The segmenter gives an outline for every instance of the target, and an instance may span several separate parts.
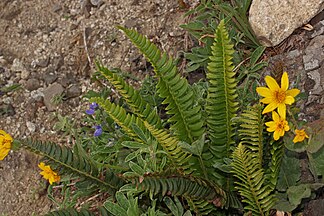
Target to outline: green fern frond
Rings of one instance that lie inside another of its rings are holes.
[[[110,170],[103,171],[99,172],[99,170],[94,163],[90,162],[87,158],[84,157],[79,154],[75,154],[71,149],[51,142],[44,142],[28,140],[24,140],[20,141],[21,145],[31,151],[48,159],[52,162],[59,168],[58,172],[60,175],[66,173],[70,174],[74,174],[82,179],[82,181],[89,183],[91,187],[92,186],[97,185],[96,189],[103,190],[109,190],[115,191],[119,189],[124,183],[124,181],[118,177]]]
[[[231,171],[238,180],[235,182],[236,186],[235,187],[239,192],[243,198],[243,202],[246,203],[244,210],[251,211],[252,215],[261,216],[265,215],[269,215],[269,211],[274,205],[276,201],[275,197],[272,193],[272,189],[269,185],[265,184],[265,178],[263,169],[260,166],[259,162],[257,158],[252,156],[253,154],[245,146],[240,143],[232,154],[233,158],[232,167],[232,171]]]
[[[237,97],[236,88],[237,83],[235,79],[235,75],[233,63],[232,61],[234,50],[225,27],[224,21],[221,21],[216,31],[215,37],[215,41],[212,47],[212,56],[210,56],[210,61],[207,68],[208,69],[207,76],[209,86],[208,87],[206,110],[208,131],[208,136],[211,140],[209,149],[213,156],[211,160],[222,163],[224,157],[229,157],[231,152],[230,147],[234,144],[233,135],[234,135],[233,128],[233,124],[232,120],[235,116],[238,108],[238,103],[234,101]]]
[[[141,117],[143,119],[144,119],[152,125],[153,125],[157,128],[161,128],[162,127],[161,122],[161,120],[157,113],[157,110],[155,109],[143,99],[139,93],[139,91],[135,89],[130,85],[126,82],[124,80],[121,76],[114,72],[110,70],[109,70],[103,66],[98,62],[96,64],[99,71],[118,91],[123,97],[127,103],[131,108],[134,114]]]
[[[210,215],[211,212],[216,209],[214,205],[209,202],[205,200],[199,199],[192,199],[188,197],[186,197],[186,199],[190,207],[190,210],[194,212],[195,212],[196,215]]]
[[[203,200],[214,203],[217,201],[217,207],[223,206],[226,202],[226,193],[219,187],[215,185],[211,185],[211,183],[201,179],[190,176],[185,176],[172,174],[170,175],[166,175],[162,173],[150,173],[145,175],[141,177],[136,176],[132,177],[128,176],[126,180],[132,181],[133,184],[145,191],[153,193],[155,195],[159,193],[163,196],[167,194],[175,196],[181,196],[188,197],[195,200]]]
[[[187,80],[179,75],[174,60],[166,54],[161,52],[158,48],[145,37],[134,30],[119,27],[126,35],[140,50],[152,65],[156,74],[159,79],[159,82],[157,86],[158,92],[161,98],[164,98],[163,104],[168,104],[166,110],[172,117],[167,120],[171,123],[171,128],[181,141],[182,140],[191,143],[198,138],[200,138],[204,132],[204,124],[201,113],[201,107],[194,99],[193,91]]]
[[[165,152],[166,152],[173,163],[177,168],[181,168],[183,173],[189,174],[193,172],[194,171],[190,168],[190,164],[187,162],[190,160],[191,154],[190,154],[186,152],[178,145],[180,141],[179,141],[177,137],[171,136],[166,130],[162,129],[157,129],[153,126],[146,122],[144,122],[144,123],[146,127],[162,147]]]
[[[262,166],[263,164],[263,137],[264,121],[262,115],[262,107],[258,105],[249,108],[242,113],[239,118],[240,124],[239,134],[241,138],[241,142],[240,143],[242,144],[247,148],[251,150],[251,152],[255,153],[255,157],[257,157],[259,165]]]
[[[282,141],[271,141],[270,144],[270,150],[271,160],[269,165],[265,173],[266,179],[270,188],[273,190],[276,188],[277,183],[280,170],[280,168],[284,154],[284,145]]]
[[[109,116],[131,137],[139,141],[141,141],[141,137],[137,135],[133,128],[133,125],[136,125],[138,127],[149,137],[150,135],[148,131],[145,127],[143,121],[138,117],[133,114],[131,114],[127,113],[125,109],[122,107],[102,98],[98,97],[94,97],[89,100],[91,102],[95,102],[101,107],[102,107]]]

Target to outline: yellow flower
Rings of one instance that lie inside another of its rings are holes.
[[[301,142],[306,138],[309,138],[305,131],[303,130],[305,129],[298,130],[297,128],[295,131],[296,135],[294,139],[293,140],[294,143]]]
[[[284,136],[285,131],[289,131],[289,129],[290,129],[287,121],[276,113],[277,112],[273,111],[272,114],[273,121],[267,122],[264,124],[268,127],[267,130],[269,132],[274,132],[273,136],[274,138],[274,140],[278,140],[280,137]]]
[[[43,171],[39,173],[44,176],[43,177],[43,178],[49,180],[49,182],[51,185],[55,182],[59,182],[60,180],[60,176],[55,172],[51,169],[49,165],[45,166],[45,165],[42,161],[38,166],[39,168],[43,170]]]
[[[8,154],[11,148],[11,146],[13,139],[11,136],[4,131],[2,130],[0,130],[0,160],[3,160]]]
[[[289,81],[287,72],[284,72],[281,79],[281,87],[279,87],[279,86],[275,79],[269,76],[265,77],[266,84],[267,84],[269,88],[265,87],[257,87],[256,90],[263,97],[260,101],[265,104],[268,104],[265,108],[262,113],[263,114],[270,112],[278,108],[278,112],[281,117],[285,119],[286,117],[286,104],[291,105],[295,101],[294,97],[298,95],[300,91],[301,90],[295,89],[288,90],[289,85]]]

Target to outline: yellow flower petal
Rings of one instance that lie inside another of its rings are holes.
[[[273,135],[275,141],[276,139],[276,141],[280,138],[279,131],[275,131]]]
[[[273,102],[273,98],[266,97],[266,98],[261,99],[260,102],[265,104],[269,104],[269,103]]]
[[[289,86],[289,81],[287,72],[284,72],[281,78],[281,89],[285,91],[287,91],[287,90]]]
[[[284,103],[290,105],[294,103],[295,101],[294,97],[290,96],[286,96]]]
[[[279,115],[275,112],[272,112],[272,117],[274,122],[278,122],[280,119]]]
[[[296,97],[300,92],[300,90],[298,89],[291,89],[286,91],[286,95],[289,96]]]
[[[272,93],[270,89],[265,87],[257,87],[256,89],[257,93],[261,95],[263,97],[272,97]]]
[[[275,91],[279,89],[280,88],[278,84],[275,79],[270,76],[267,76],[266,75],[265,80],[268,86],[271,91]]]
[[[279,116],[283,119],[286,119],[286,105],[282,103],[283,104],[279,104],[278,108],[278,112]]]
[[[277,108],[278,104],[274,102],[273,102],[269,104],[265,107],[265,108],[262,113],[263,114],[270,112]]]

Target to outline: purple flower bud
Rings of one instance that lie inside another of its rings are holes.
[[[94,135],[96,137],[101,135],[103,131],[102,132],[102,127],[99,125],[95,126],[94,125],[95,130]]]
[[[86,114],[91,115],[92,115],[96,112],[95,111],[94,109],[88,109],[90,110],[86,110]]]
[[[93,110],[97,108],[98,106],[98,104],[94,102],[90,104],[90,109],[94,109]]]

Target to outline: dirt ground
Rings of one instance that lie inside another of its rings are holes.
[[[95,84],[90,82],[90,77],[94,70],[93,60],[99,59],[110,68],[120,67],[125,71],[137,71],[140,78],[145,76],[145,62],[143,58],[124,36],[114,26],[121,25],[136,29],[158,43],[161,48],[176,55],[177,48],[184,50],[186,46],[184,42],[185,32],[178,26],[185,22],[184,11],[180,9],[177,1],[157,0],[127,0],[123,1],[115,0],[93,1],[68,0],[0,0],[0,87],[18,83],[23,86],[20,90],[0,95],[0,128],[11,134],[14,138],[21,138],[30,137],[65,142],[66,137],[59,137],[52,128],[57,119],[54,114],[70,115],[76,120],[80,119],[88,105],[82,98],[82,94],[89,90],[98,88]],[[12,152],[5,160],[0,162],[0,216],[43,214],[54,208],[44,192],[46,182],[41,177],[37,166],[39,159],[32,154],[23,150],[16,152]],[[62,93],[66,96],[61,103],[55,105],[47,98],[55,93]]]
[[[63,143],[67,142],[67,138],[57,134],[53,127],[58,114],[71,116],[77,121],[81,119],[88,104],[81,96],[90,89],[98,89],[97,84],[90,81],[91,74],[95,71],[93,61],[98,58],[109,68],[120,67],[124,71],[130,71],[141,79],[148,73],[145,60],[124,36],[114,26],[119,25],[134,28],[146,35],[164,50],[176,56],[179,50],[187,50],[190,46],[187,33],[178,26],[186,22],[184,16],[185,10],[179,8],[179,1],[157,0],[38,0],[0,0],[0,87],[18,83],[23,87],[19,90],[4,94],[0,91],[0,128],[11,134],[14,138],[23,138],[30,137],[55,141]],[[324,52],[316,48],[324,45],[324,24],[317,22],[312,32],[300,31],[273,50],[268,50],[270,65],[264,74],[267,74],[276,67],[276,62],[282,62],[284,69],[288,71],[291,80],[299,80],[297,84],[308,96],[306,100],[301,102],[301,108],[300,118],[309,121],[321,121],[324,117],[324,71]],[[0,216],[41,215],[56,208],[46,197],[46,185],[40,174],[37,165],[40,158],[23,150],[9,153],[4,161],[0,161]],[[315,58],[319,58],[320,65],[309,69],[305,59]],[[65,98],[55,105],[50,99],[54,94],[63,94]],[[192,7],[199,1],[191,0]],[[321,54],[312,56],[316,51]]]

